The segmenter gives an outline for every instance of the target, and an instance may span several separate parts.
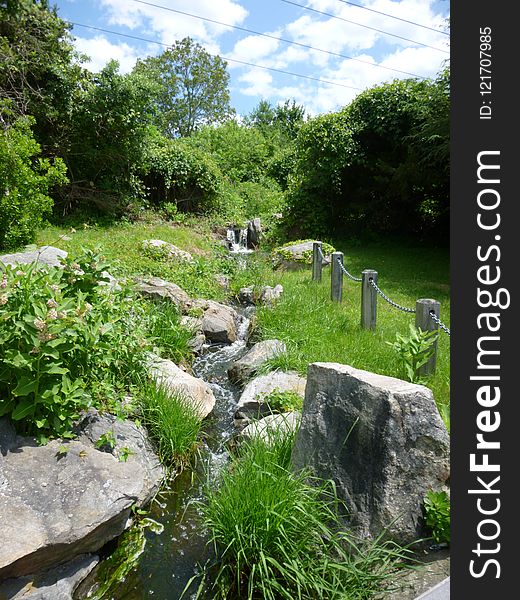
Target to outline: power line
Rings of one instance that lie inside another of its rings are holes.
[[[343,0],[337,0],[344,4],[349,5],[378,14],[413,25],[436,32],[437,33],[449,36],[449,33],[412,21],[405,19],[380,11],[357,4],[349,1]]]
[[[346,55],[314,47],[310,45],[283,38],[242,27],[225,23],[176,9],[159,5],[142,0],[130,0],[133,2],[179,14],[226,27],[278,41],[316,51],[333,56],[348,60],[351,60],[374,67],[380,68],[391,71],[396,72],[420,79],[424,79],[424,77],[416,74],[382,65]]]
[[[306,75],[291,72],[279,69],[273,67],[269,67],[222,56],[221,58],[227,61],[280,73],[319,82],[320,83],[337,86],[358,91],[363,91],[362,88],[355,87]],[[165,47],[170,47],[168,44],[154,40],[148,39],[133,35],[113,31],[89,25],[87,25],[71,21],[64,21],[71,25],[99,31],[105,33],[124,37],[148,43],[156,44]]]
[[[281,0],[282,2],[322,15],[339,20],[381,33],[385,35],[414,43],[424,47],[430,48],[443,53],[449,54],[449,52],[443,49],[439,48],[401,36],[395,34],[353,21],[345,18],[305,6],[289,0]],[[137,1],[139,0],[132,0]]]

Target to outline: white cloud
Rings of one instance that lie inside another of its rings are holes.
[[[75,45],[78,51],[88,56],[91,60],[83,65],[93,72],[99,72],[109,61],[113,59],[118,61],[120,65],[120,72],[125,73],[131,71],[135,64],[138,57],[137,50],[125,43],[114,44],[110,42],[103,35],[98,35],[92,38],[86,38],[76,37]]]
[[[278,49],[280,42],[275,39],[252,35],[241,39],[235,45],[232,52],[229,57],[244,61],[255,62],[264,58],[272,54]],[[279,31],[268,34],[276,37],[280,37]]]
[[[189,36],[204,44],[206,47],[217,48],[216,40],[221,34],[230,30],[229,28],[177,13],[152,6],[126,0],[100,0],[102,6],[106,8],[108,12],[110,24],[121,25],[134,29],[141,28],[158,38],[163,43],[170,45],[176,40]],[[232,0],[174,0],[167,3],[163,1],[162,5],[172,9],[232,25],[236,25],[244,20],[248,13],[241,5]]]

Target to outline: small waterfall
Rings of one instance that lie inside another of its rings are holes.
[[[227,230],[227,236],[228,246],[231,253],[235,253],[248,254],[252,252],[252,250],[247,248],[247,240],[248,232],[247,228],[232,227]]]

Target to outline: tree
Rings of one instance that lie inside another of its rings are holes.
[[[0,117],[11,122],[7,127],[0,129],[0,249],[8,249],[32,242],[35,236],[36,229],[42,225],[43,220],[52,210],[53,200],[47,195],[51,186],[66,182],[64,163],[58,158],[53,164],[47,159],[36,158],[40,151],[40,147],[35,140],[31,131],[32,117],[17,117],[0,103]]]
[[[70,184],[63,190],[64,196],[61,201],[62,212],[68,212],[80,204],[93,204],[104,212],[117,212],[140,194],[142,186],[137,174],[142,162],[151,124],[154,89],[149,80],[140,73],[120,74],[117,61],[111,61],[98,73],[89,75],[77,95],[75,105],[71,111],[69,123],[68,147],[62,151],[69,172]]]
[[[442,237],[447,233],[449,202],[449,76],[445,73],[435,81],[399,80],[369,89],[359,95],[340,112],[311,119],[300,128],[296,141],[297,151],[294,169],[289,178],[288,201],[288,224],[306,229],[305,234],[328,235],[365,230],[375,232],[424,233],[429,229]]]
[[[74,60],[76,56],[69,31],[69,25],[57,16],[56,9],[50,9],[47,0],[0,0],[0,99],[8,100],[12,110],[13,119],[31,114],[37,120],[32,127],[45,155],[56,155],[59,149],[63,117],[69,109],[73,92],[81,75],[82,69]]]
[[[234,113],[230,106],[230,99],[228,87],[229,79],[226,62],[218,56],[212,56],[199,44],[188,37],[177,42],[170,48],[157,57],[151,57],[137,64],[135,70],[146,73],[157,85],[157,123],[164,134],[171,137],[188,136],[203,125],[223,123]]]

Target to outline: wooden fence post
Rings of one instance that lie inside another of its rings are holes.
[[[338,302],[342,301],[343,272],[339,263],[338,265],[338,259],[342,266],[343,264],[344,256],[342,252],[333,252],[331,255],[331,265],[332,269],[331,274],[331,297],[332,301]]]
[[[361,327],[364,329],[375,329],[377,320],[377,292],[370,282],[371,278],[377,285],[378,275],[377,271],[371,270],[364,270],[362,274],[361,313]]]
[[[312,280],[314,281],[321,282],[322,278],[322,268],[323,264],[322,259],[322,241],[317,241],[313,243],[313,247],[312,270]]]
[[[416,302],[416,316],[415,325],[423,331],[438,331],[439,328],[437,323],[430,317],[430,312],[433,311],[437,318],[440,318],[440,304],[438,301],[431,299],[418,299]],[[433,347],[433,353],[429,360],[421,367],[417,371],[417,375],[427,375],[435,373],[437,359],[438,343],[438,335],[432,345]]]

